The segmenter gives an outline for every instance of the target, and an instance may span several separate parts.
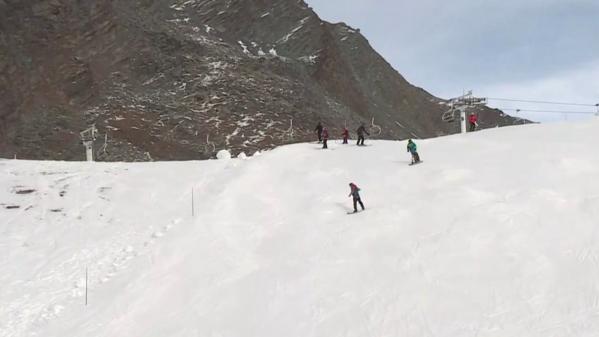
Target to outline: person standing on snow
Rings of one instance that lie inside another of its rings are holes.
[[[360,190],[353,182],[349,184],[351,191],[348,197],[351,196],[353,197],[353,205],[354,209],[353,213],[357,213],[358,212],[357,207],[358,202],[363,210],[365,210],[364,204],[362,203],[361,198],[359,194]]]
[[[349,131],[345,126],[342,132],[343,142],[343,144],[348,144],[349,132]]]
[[[315,129],[314,130],[317,134],[319,143],[322,142],[322,137],[323,127],[321,123],[322,122],[318,122],[318,123]]]
[[[363,122],[357,130],[358,138],[357,145],[360,146],[360,145],[364,146],[364,141],[365,139],[364,134],[365,132],[368,136],[370,134],[367,132]]]
[[[322,135],[323,149],[328,149],[327,143],[329,136],[328,130],[325,126],[325,128],[323,128]]]
[[[477,123],[477,119],[478,119],[475,113],[471,113],[469,116],[469,122],[470,132],[474,132],[475,131],[478,124]]]
[[[407,152],[410,152],[412,156],[412,162],[411,164],[419,163],[420,162],[420,158],[418,153],[417,150],[417,146],[410,138],[408,141],[407,148]]]

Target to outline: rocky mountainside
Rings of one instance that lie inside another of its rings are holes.
[[[101,136],[95,143],[98,160],[163,160],[208,158],[221,148],[248,153],[286,143],[313,140],[313,127],[320,119],[336,136],[344,125],[354,131],[360,123],[375,124],[372,129],[378,138],[429,137],[457,132],[459,126],[441,122],[441,114],[447,110],[446,102],[409,83],[374,51],[359,31],[342,23],[333,24],[322,21],[303,0],[0,0],[0,156],[39,159],[80,160],[85,157],[78,133],[95,123]],[[478,111],[483,125],[489,127],[508,125],[521,122],[496,110],[481,107]]]

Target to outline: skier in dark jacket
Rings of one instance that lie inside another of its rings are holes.
[[[343,143],[344,144],[348,144],[349,132],[349,131],[345,126],[342,133]]]
[[[357,130],[358,139],[357,144],[358,146],[362,145],[363,147],[365,138],[364,135],[365,132],[368,136],[369,134],[365,127],[363,122]]]
[[[359,194],[360,190],[353,182],[349,184],[351,191],[348,197],[351,196],[353,197],[353,201],[354,213],[358,213],[357,207],[358,202],[363,210],[365,210],[364,204],[362,203],[361,198]]]
[[[322,122],[318,122],[318,123],[315,129],[314,130],[317,134],[319,143],[322,142],[322,137],[323,127],[321,123]]]
[[[325,126],[325,128],[323,128],[322,135],[323,149],[327,149],[328,148],[327,143],[329,136],[328,130]]]
[[[417,150],[417,146],[410,138],[408,141],[407,148],[407,152],[410,152],[412,156],[412,162],[411,164],[419,163],[420,162],[420,158],[418,153]]]

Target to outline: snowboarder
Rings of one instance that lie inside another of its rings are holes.
[[[418,153],[417,150],[417,146],[410,138],[408,141],[407,148],[407,152],[410,152],[412,156],[412,160],[411,165],[415,164],[420,162],[420,158]]]
[[[321,148],[325,149],[328,149],[327,143],[329,136],[328,129],[325,127],[324,126],[322,133],[322,137],[323,147]]]
[[[361,198],[359,194],[360,190],[353,182],[349,184],[351,191],[348,197],[351,196],[353,197],[353,205],[354,209],[353,213],[357,213],[358,212],[357,207],[358,202],[363,210],[365,210],[364,204],[362,203]]]
[[[359,147],[360,145],[364,146],[364,141],[365,139],[364,134],[365,132],[368,136],[370,134],[367,132],[363,122],[357,130],[358,139],[357,144]]]
[[[317,134],[319,143],[322,142],[322,137],[323,127],[321,123],[322,122],[318,122],[318,123],[315,129],[314,130]]]
[[[478,118],[477,117],[474,113],[471,113],[469,117],[469,122],[470,132],[474,132],[475,131],[477,126],[478,126],[477,121]]]
[[[342,133],[343,140],[343,144],[348,144],[349,132],[349,130],[345,127],[344,126]]]

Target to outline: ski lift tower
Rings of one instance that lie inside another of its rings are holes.
[[[449,101],[451,109],[443,114],[442,118],[444,121],[451,122],[455,120],[455,116],[458,111],[460,115],[460,119],[461,133],[467,133],[467,123],[466,119],[467,115],[467,109],[475,106],[486,105],[487,101],[487,98],[481,98],[473,96],[472,91],[469,92],[459,97],[454,98]]]
[[[94,161],[93,152],[93,144],[96,139],[98,131],[94,124],[89,128],[79,133],[83,144],[86,150],[86,158],[88,162],[90,162]]]

